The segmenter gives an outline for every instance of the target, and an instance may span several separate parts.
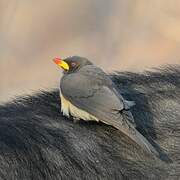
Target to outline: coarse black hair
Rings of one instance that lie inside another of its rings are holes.
[[[120,132],[114,128],[103,123],[89,122],[83,122],[75,123],[70,119],[63,116],[60,111],[60,99],[58,90],[42,91],[30,96],[24,96],[5,104],[0,105],[0,179],[12,180],[34,180],[78,179],[93,179],[91,180],[101,179],[106,180],[119,179],[170,179],[172,180],[180,178],[180,66],[176,66],[171,66],[150,72],[139,73],[125,72],[116,72],[110,76],[121,91],[126,99],[135,101],[136,105],[132,108],[132,112],[139,131],[157,148],[161,155],[160,159],[152,157],[144,152]]]

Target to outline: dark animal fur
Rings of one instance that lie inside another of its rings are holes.
[[[129,179],[133,180],[138,179],[163,179],[175,180],[180,178],[180,66],[175,67],[169,67],[158,71],[139,74],[129,72],[121,73],[117,73],[111,76],[114,82],[116,83],[126,99],[135,101],[136,105],[132,109],[138,129],[156,148],[161,154],[160,158],[152,157],[144,152],[126,137],[114,128],[101,123],[86,122],[82,122],[74,124],[73,121],[62,116],[60,112],[60,106],[58,89],[48,92],[42,92],[33,96],[22,97],[12,102],[0,106],[0,179],[15,180],[28,180],[65,179],[90,179],[94,180],[99,179],[108,180],[119,179]]]

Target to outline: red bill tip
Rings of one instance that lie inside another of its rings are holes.
[[[52,60],[57,64],[60,64],[62,59],[57,57]]]

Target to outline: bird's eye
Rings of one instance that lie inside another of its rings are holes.
[[[73,61],[71,64],[72,67],[75,67],[76,65],[75,61],[74,63]]]

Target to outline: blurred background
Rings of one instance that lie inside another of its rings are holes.
[[[17,95],[25,94],[37,91],[41,89],[50,89],[58,87],[61,72],[52,61],[52,58],[57,56],[64,57],[74,55],[78,55],[87,57],[99,66],[103,67],[108,72],[115,70],[141,71],[166,64],[180,64],[180,1],[178,0],[118,0],[35,0],[0,0],[0,102],[8,101]]]

